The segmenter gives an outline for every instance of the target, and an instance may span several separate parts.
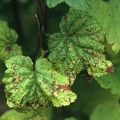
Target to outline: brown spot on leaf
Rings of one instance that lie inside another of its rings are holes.
[[[109,67],[108,66],[106,72],[111,73],[115,72],[114,71],[114,67],[112,66]]]
[[[8,45],[5,50],[6,51],[9,53],[12,51],[12,46],[10,46]]]
[[[61,90],[65,91],[70,89],[70,86],[66,84],[60,85],[62,84],[58,84],[54,81],[52,85],[52,94],[58,93],[59,90]]]
[[[71,88],[67,85],[59,85],[59,88],[65,91],[65,90],[69,90]]]

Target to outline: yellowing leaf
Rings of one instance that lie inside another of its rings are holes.
[[[102,75],[107,74],[106,69],[107,71],[107,67],[112,66],[112,64],[111,62],[106,60],[104,53],[104,33],[95,19],[94,19],[85,12],[77,11],[73,9],[70,9],[70,10],[66,16],[64,17],[63,18],[60,24],[60,26],[61,32],[52,34],[49,40],[49,49],[50,53],[48,57],[48,58],[50,61],[55,67],[58,70],[69,77],[71,81],[71,85],[72,84],[75,78],[76,74],[83,70],[87,70],[89,74],[95,77],[98,77]]]
[[[67,77],[62,75],[54,70],[51,63],[48,62],[47,59],[43,58],[40,58],[36,61],[35,70],[33,68],[33,64],[30,58],[29,57],[19,56],[15,56],[17,57],[13,57],[6,61],[6,65],[7,69],[5,72],[5,76],[3,80],[3,81],[5,84],[5,89],[7,96],[7,102],[9,106],[9,107],[28,108],[38,108],[42,106],[46,106],[51,103],[53,103],[53,105],[57,107],[69,105],[70,103],[75,101],[76,97],[76,96],[70,89],[69,85],[69,81]]]

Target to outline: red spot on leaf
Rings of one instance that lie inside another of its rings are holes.
[[[70,89],[69,85],[63,84],[65,85],[58,84],[54,81],[52,85],[52,94],[53,94],[57,93],[61,90],[65,91]]]
[[[60,89],[63,89],[65,92],[65,90],[69,90],[71,88],[67,85],[59,85]]]
[[[114,72],[114,67],[113,66],[107,67],[106,73],[107,72],[112,73]]]

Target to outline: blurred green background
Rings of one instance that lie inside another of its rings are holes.
[[[34,0],[0,0],[0,19],[8,22],[9,26],[15,29],[19,35],[18,43],[21,47],[22,45],[23,54],[31,57],[34,55],[38,42],[38,33],[39,35],[38,29],[38,25],[36,17],[36,5]],[[88,80],[86,77],[86,73],[82,72],[78,77],[75,83],[72,88],[76,93],[78,96],[78,98],[75,103],[73,103],[68,107],[60,108],[58,109],[54,108],[53,111],[53,120],[61,120],[66,117],[74,116],[74,117],[78,118],[78,120],[82,119],[83,120],[89,120],[89,115],[93,110],[96,105],[103,102],[103,101],[114,100],[118,100],[120,96],[113,95],[109,93],[111,92],[100,87],[100,85],[94,80]],[[68,6],[63,3],[56,7],[51,9],[46,8],[45,23],[45,35],[48,36],[53,33],[59,31],[59,24],[63,15],[65,15],[69,8]],[[0,85],[0,114],[4,113],[5,111],[9,109],[6,105],[6,102],[4,90],[4,86],[1,82]],[[111,59],[114,64],[119,64],[120,54],[116,55],[112,52],[110,46],[107,46],[106,54],[107,54],[109,59]],[[0,80],[3,77],[5,68],[4,64],[0,61]],[[47,42],[47,40],[43,42]]]

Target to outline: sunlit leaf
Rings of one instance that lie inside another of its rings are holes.
[[[57,107],[69,105],[70,103],[75,101],[76,97],[76,96],[70,89],[69,85],[69,81],[67,77],[62,75],[54,70],[51,63],[48,62],[47,59],[43,58],[39,58],[36,62],[35,69],[34,71],[32,60],[28,57],[20,56],[15,56],[17,57],[13,57],[6,61],[6,65],[7,69],[5,72],[5,76],[3,80],[3,81],[5,84],[5,89],[7,96],[7,105],[8,103],[9,107],[28,108],[39,108],[39,107],[48,105],[49,103],[53,103],[53,105]]]

